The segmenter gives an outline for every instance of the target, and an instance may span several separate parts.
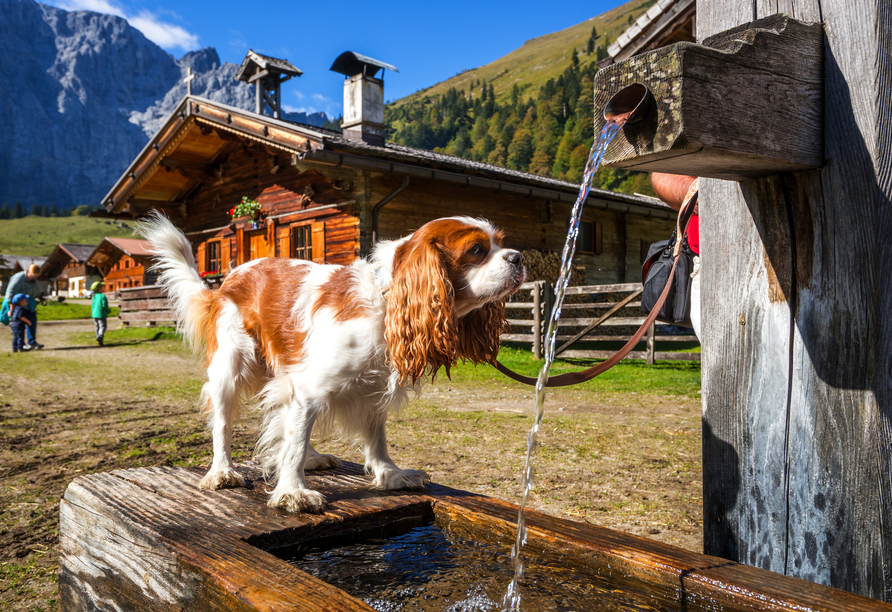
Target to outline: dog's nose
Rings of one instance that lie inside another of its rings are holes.
[[[506,259],[510,264],[516,267],[522,267],[524,259],[523,255],[519,252],[515,251],[508,255]]]

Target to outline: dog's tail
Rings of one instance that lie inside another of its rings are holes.
[[[213,292],[207,287],[199,276],[191,244],[183,233],[174,226],[171,221],[156,211],[152,211],[147,220],[140,222],[137,227],[140,234],[150,243],[156,262],[151,269],[160,272],[158,282],[165,287],[171,308],[174,312],[178,330],[195,350],[201,350],[206,344],[206,323],[210,314]]]

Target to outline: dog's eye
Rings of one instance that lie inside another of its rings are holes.
[[[468,251],[467,254],[476,256],[478,255],[482,255],[486,253],[485,249],[478,244],[474,244]]]

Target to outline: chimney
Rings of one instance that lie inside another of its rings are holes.
[[[343,136],[350,140],[360,141],[376,146],[384,146],[385,139],[383,79],[383,70],[388,69],[398,73],[396,67],[350,51],[341,54],[332,65],[331,70],[345,75],[344,90],[344,111],[342,124]],[[374,76],[381,70],[382,78]]]
[[[249,50],[234,79],[255,85],[255,110],[256,114],[262,114],[266,106],[270,108],[275,119],[281,118],[281,84],[295,76],[301,76],[302,71],[286,60],[265,56]]]

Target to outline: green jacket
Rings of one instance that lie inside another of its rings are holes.
[[[13,275],[9,280],[5,294],[5,299],[9,302],[11,302],[13,296],[19,292],[31,297],[36,297],[36,288],[34,283],[27,278],[26,270]]]
[[[101,318],[106,318],[111,311],[109,305],[107,297],[104,293],[97,292],[93,294],[92,303],[92,318],[96,319]]]

